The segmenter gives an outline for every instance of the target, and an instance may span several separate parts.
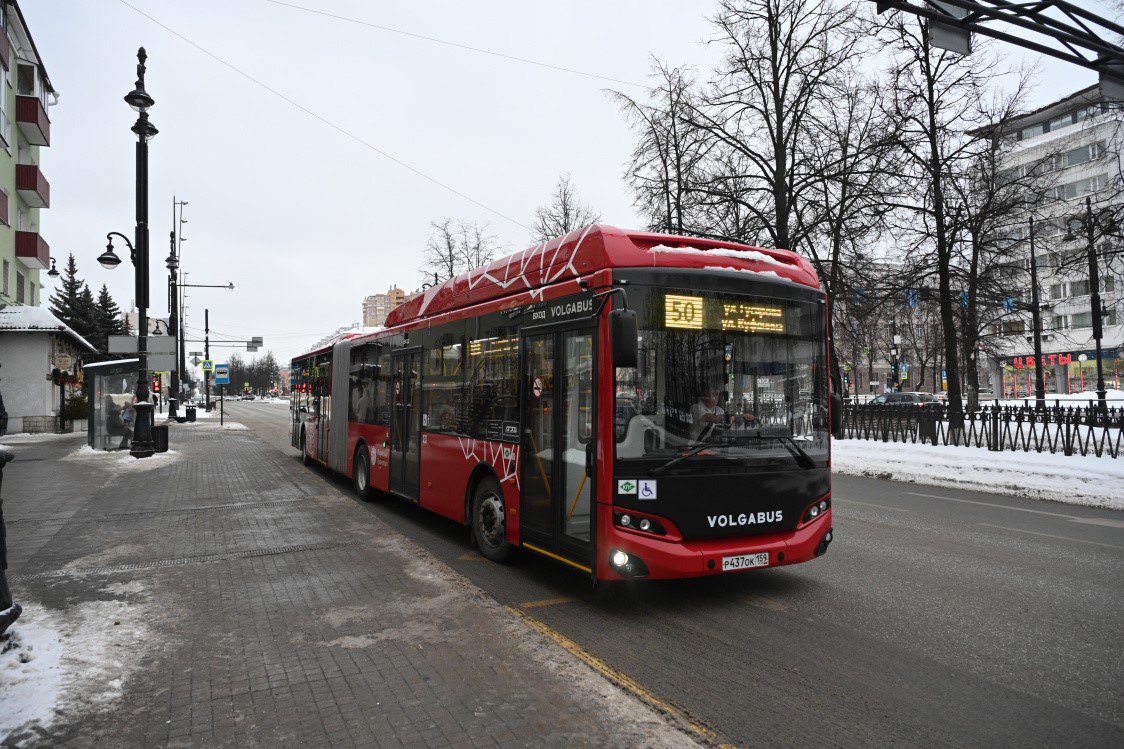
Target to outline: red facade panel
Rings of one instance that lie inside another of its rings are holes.
[[[16,120],[21,131],[29,142],[35,145],[50,146],[50,122],[41,99],[35,96],[18,95],[16,99]]]
[[[48,208],[50,201],[50,186],[37,165],[31,164],[18,164],[16,168],[16,188],[20,195],[30,207]]]
[[[50,258],[48,245],[37,232],[16,231],[16,255],[27,267],[45,270],[49,267]]]

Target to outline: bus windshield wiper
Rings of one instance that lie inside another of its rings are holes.
[[[649,475],[657,475],[664,472],[680,462],[697,455],[707,449],[717,446],[713,443],[706,442],[689,448],[687,452],[681,454],[654,468],[649,471]]]
[[[808,469],[812,469],[816,467],[814,460],[802,449],[790,435],[778,433],[760,428],[745,436],[758,439],[775,439],[779,441],[792,456],[796,462],[801,468]]]
[[[791,436],[777,436],[776,438],[785,446],[796,461],[798,465],[805,469],[813,469],[816,467],[814,461],[796,442]]]

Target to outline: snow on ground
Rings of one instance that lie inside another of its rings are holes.
[[[84,445],[61,459],[67,461],[96,462],[115,470],[128,471],[146,471],[166,467],[180,460],[183,455],[177,451],[171,450],[161,453],[155,453],[147,458],[135,458],[129,454],[128,449],[111,451],[97,450],[87,445]]]
[[[127,590],[106,589],[107,593],[126,596],[126,600],[89,601],[61,610],[45,608],[35,603],[25,601],[23,615],[0,640],[0,744],[7,746],[26,746],[38,744],[42,737],[33,731],[34,726],[48,727],[58,719],[78,717],[85,712],[105,709],[120,698],[125,681],[138,667],[151,637],[147,596],[131,588]]]
[[[28,444],[47,441],[53,441],[65,439],[85,434],[85,430],[77,432],[63,433],[48,432],[46,433],[22,433],[8,434],[4,435],[5,442],[10,445],[15,445]]]
[[[845,439],[832,441],[832,468],[837,473],[874,477],[932,485],[1052,500],[1068,503],[1124,510],[1124,458],[1101,457],[1028,452],[991,452],[984,448],[884,442],[872,440]]]

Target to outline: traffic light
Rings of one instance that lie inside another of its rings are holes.
[[[161,378],[157,376],[152,379],[152,392],[157,394],[161,392]]]

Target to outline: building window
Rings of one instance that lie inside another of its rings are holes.
[[[1050,299],[1055,300],[1059,300],[1065,297],[1065,283],[1057,283],[1050,286]]]
[[[0,188],[0,222],[5,226],[10,226],[9,209],[10,205],[8,193]]]
[[[3,260],[3,279],[2,283],[3,289],[3,293],[7,298],[10,294],[10,283],[9,279],[10,273],[10,264],[8,260]]]
[[[0,69],[0,97],[0,139],[5,147],[10,147],[11,141],[11,124],[9,118],[7,109],[8,91],[9,86],[6,66]],[[2,29],[0,29],[0,34],[7,33]]]
[[[27,215],[23,208],[17,205],[17,231],[26,231]]]
[[[1068,317],[1064,315],[1055,315],[1052,319],[1051,327],[1055,330],[1063,330],[1068,328]]]
[[[24,283],[25,279],[22,273],[17,271],[16,276],[16,300],[17,304],[25,304],[25,292]]]
[[[1092,312],[1082,312],[1071,315],[1071,323],[1074,328],[1087,328],[1092,326]]]
[[[1076,281],[1070,281],[1070,295],[1074,297],[1081,296],[1087,296],[1090,292],[1090,287],[1088,279]]]

